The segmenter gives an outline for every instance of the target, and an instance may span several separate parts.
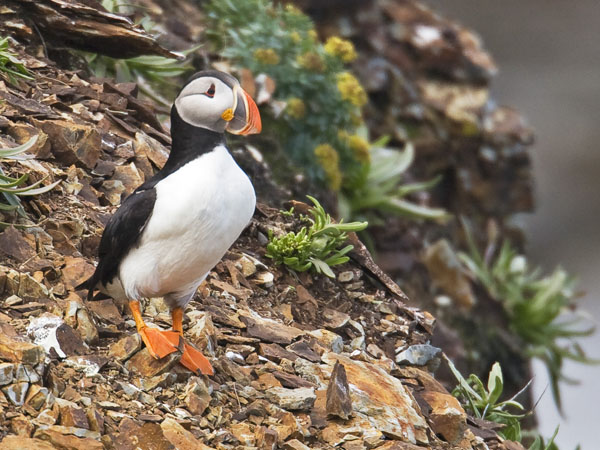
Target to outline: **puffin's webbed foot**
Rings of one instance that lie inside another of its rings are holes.
[[[196,374],[200,373],[204,375],[214,375],[214,370],[211,364],[207,358],[198,350],[189,344],[184,343],[184,351],[180,361],[181,364]]]
[[[146,326],[138,331],[149,352],[154,358],[159,359],[164,357],[178,350],[181,350],[181,342],[182,340],[179,334],[173,331],[164,331]]]
[[[160,359],[182,348],[183,343],[180,334],[174,331],[164,331],[157,329],[148,327],[143,320],[138,301],[132,301],[128,303],[135,321],[137,330],[151,355],[155,358]]]
[[[196,374],[210,375],[214,375],[214,370],[208,359],[198,350],[189,344],[184,342],[183,354],[180,360],[181,364]],[[183,308],[176,308],[178,307],[172,309],[173,332],[177,332],[183,342]]]

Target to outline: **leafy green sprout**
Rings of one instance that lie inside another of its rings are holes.
[[[411,143],[407,143],[403,151],[386,147],[390,138],[384,137],[370,144],[370,162],[365,165],[363,170],[352,183],[352,189],[343,192],[340,198],[340,211],[342,217],[360,218],[365,217],[371,222],[376,220],[375,212],[378,211],[407,217],[413,219],[423,219],[444,220],[451,216],[443,208],[433,208],[416,204],[406,199],[408,195],[432,188],[439,182],[441,177],[437,177],[429,181],[403,184],[403,179],[414,160],[415,154],[414,147]]]
[[[451,370],[458,382],[452,393],[464,406],[467,411],[476,418],[505,425],[499,433],[503,438],[518,441],[522,440],[520,422],[526,415],[523,405],[514,400],[531,385],[531,381],[518,393],[508,400],[500,401],[504,386],[502,372],[499,362],[494,363],[488,376],[488,380],[486,385],[473,373],[466,380],[449,359],[445,357]]]
[[[467,412],[477,418],[501,424],[503,428],[497,432],[504,439],[520,442],[526,437],[533,437],[533,441],[528,450],[557,450],[554,440],[558,432],[558,427],[546,445],[539,434],[521,430],[521,421],[532,412],[524,412],[524,406],[515,399],[528,389],[531,384],[532,380],[527,383],[520,391],[508,400],[500,401],[504,386],[501,365],[497,362],[493,364],[486,384],[475,374],[471,374],[468,378],[464,378],[448,357],[443,355],[458,382],[452,393],[461,403]]]
[[[5,74],[11,84],[15,84],[17,79],[20,78],[32,80],[33,78],[30,71],[26,68],[21,60],[16,57],[16,55],[9,50],[9,46],[10,42],[8,37],[0,38],[0,73]]]
[[[49,191],[59,184],[61,180],[57,181],[45,186],[40,185],[48,178],[46,177],[30,185],[24,186],[28,178],[28,174],[24,174],[17,178],[12,177],[5,174],[0,166],[0,191],[7,203],[0,202],[0,211],[15,211],[20,215],[25,217],[25,212],[21,204],[19,197],[38,195]],[[32,156],[24,154],[34,146],[37,140],[37,136],[34,136],[25,143],[17,147],[11,148],[0,149],[0,160],[12,159],[15,160],[32,158]],[[0,226],[10,226],[11,224],[4,222],[0,222]]]
[[[549,374],[554,399],[559,409],[562,407],[558,381],[576,382],[562,374],[563,363],[565,359],[587,364],[596,364],[600,361],[587,358],[580,344],[574,339],[590,335],[595,331],[594,326],[583,330],[580,326],[582,316],[574,316],[573,310],[575,295],[573,278],[560,268],[555,269],[550,275],[543,276],[539,267],[530,271],[526,259],[513,248],[509,241],[505,241],[497,253],[495,260],[491,261],[494,250],[494,243],[490,243],[483,256],[479,251],[465,222],[464,224],[470,254],[461,253],[457,254],[464,265],[483,286],[490,296],[502,304],[508,317],[510,330],[521,338],[526,345],[525,350],[530,357],[538,358],[544,362]]]
[[[335,275],[331,267],[345,263],[350,259],[347,255],[353,248],[353,244],[343,246],[347,240],[347,232],[355,232],[363,230],[367,227],[368,222],[335,223],[316,199],[311,196],[307,196],[314,205],[309,211],[311,216],[303,219],[310,222],[310,226],[304,226],[297,232],[289,232],[278,238],[270,231],[266,255],[277,264],[284,264],[290,269],[300,273],[309,270],[335,279]]]

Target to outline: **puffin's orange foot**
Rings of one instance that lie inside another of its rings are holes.
[[[197,374],[200,373],[204,375],[213,375],[214,371],[212,366],[208,359],[198,350],[192,346],[184,342],[184,351],[182,356],[180,360],[180,363],[193,372]]]
[[[159,359],[164,357],[176,351],[181,349],[180,342],[181,338],[179,334],[173,331],[163,331],[155,328],[151,328],[146,326],[139,331],[139,333],[149,352],[154,358]]]

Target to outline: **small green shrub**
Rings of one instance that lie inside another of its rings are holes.
[[[573,315],[575,294],[574,289],[574,280],[563,270],[559,268],[549,275],[543,276],[539,268],[530,270],[526,259],[515,250],[508,241],[504,242],[493,261],[483,256],[477,248],[466,226],[469,254],[459,253],[459,257],[466,267],[494,299],[501,302],[508,317],[510,330],[522,339],[526,346],[525,350],[530,357],[538,358],[544,362],[547,368],[551,382],[553,395],[558,407],[562,407],[558,383],[562,380],[572,382],[562,374],[563,361],[567,359],[588,364],[598,362],[587,357],[575,338],[591,335],[595,328],[581,329],[579,325],[581,317],[566,318]]]
[[[266,256],[271,259],[277,264],[283,264],[294,271],[301,272],[312,270],[318,273],[322,273],[331,278],[336,277],[330,267],[345,263],[350,259],[346,254],[353,249],[353,245],[343,246],[347,239],[347,232],[354,232],[364,230],[367,226],[367,222],[333,223],[331,218],[315,198],[308,196],[315,206],[310,209],[311,216],[303,219],[311,223],[309,227],[304,226],[297,233],[292,231],[280,237],[275,237],[271,231],[269,235]]]
[[[0,211],[17,211],[20,215],[25,216],[25,212],[22,207],[19,197],[26,196],[35,196],[47,192],[60,183],[60,180],[45,186],[40,186],[42,182],[46,180],[46,177],[28,186],[23,186],[29,177],[26,173],[18,178],[7,176],[0,166],[0,191],[7,203],[0,202]],[[19,159],[25,157],[24,153],[31,149],[37,140],[37,136],[34,136],[24,144],[13,148],[0,149],[0,160],[11,159]],[[10,223],[0,222],[0,226],[10,226]]]
[[[31,73],[24,65],[22,61],[18,59],[14,53],[10,52],[9,47],[10,42],[8,37],[0,38],[0,73],[5,75],[11,84],[15,84],[17,79],[18,78],[33,79]]]

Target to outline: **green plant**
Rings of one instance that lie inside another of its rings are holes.
[[[405,199],[407,195],[432,188],[439,182],[440,177],[424,182],[402,184],[406,172],[414,160],[414,148],[412,144],[408,143],[403,151],[386,147],[387,139],[383,138],[370,145],[370,160],[357,175],[352,182],[352,187],[344,191],[340,199],[340,211],[342,217],[365,218],[372,222],[377,219],[375,212],[384,212],[416,219],[431,219],[442,220],[450,217],[444,209],[418,205]]]
[[[9,51],[9,38],[5,37],[0,39],[0,73],[5,74],[11,84],[15,84],[17,78],[32,79],[33,78],[30,72],[24,65],[22,61],[17,58],[15,54]]]
[[[308,196],[314,205],[309,211],[312,217],[303,217],[307,221],[311,223],[309,227],[304,226],[297,232],[289,232],[279,237],[274,236],[272,232],[269,232],[269,242],[267,246],[266,256],[272,259],[277,264],[283,264],[294,271],[301,272],[313,269],[316,273],[322,273],[331,278],[336,277],[330,267],[345,263],[350,259],[346,254],[353,249],[353,245],[347,245],[340,249],[347,239],[347,232],[354,232],[364,230],[367,226],[367,222],[335,223],[315,198]]]
[[[524,405],[514,400],[530,386],[531,381],[509,400],[500,401],[504,386],[501,366],[498,362],[494,363],[489,373],[486,385],[477,375],[471,374],[466,380],[448,357],[443,355],[458,382],[452,393],[460,402],[468,413],[477,418],[497,423],[504,426],[497,433],[505,439],[520,442],[526,437],[531,437],[533,441],[528,450],[557,450],[554,440],[558,432],[558,426],[546,445],[543,438],[536,432],[521,430],[521,422],[530,412],[524,412]]]
[[[221,55],[240,67],[249,69],[254,74],[266,74],[275,81],[274,98],[281,107],[280,111],[262,111],[263,119],[269,124],[264,127],[265,132],[270,131],[290,159],[303,168],[310,178],[337,191],[360,169],[368,153],[356,154],[344,136],[353,135],[363,122],[360,109],[367,101],[366,93],[356,78],[344,66],[357,56],[351,42],[335,37],[329,38],[323,46],[319,41],[311,19],[292,5],[276,5],[270,0],[211,0],[206,7],[209,21],[207,35]]]
[[[503,438],[521,442],[522,437],[520,421],[528,414],[523,413],[524,409],[523,405],[514,399],[529,387],[531,381],[518,393],[508,400],[500,401],[504,385],[501,367],[498,362],[494,363],[489,373],[488,380],[486,385],[473,373],[466,380],[449,359],[445,357],[451,370],[458,382],[452,393],[461,403],[467,412],[475,417],[504,425],[499,433]]]
[[[588,364],[598,362],[587,357],[575,338],[591,335],[595,328],[582,329],[578,326],[582,317],[573,316],[575,294],[573,278],[560,268],[555,269],[550,275],[542,276],[540,268],[529,270],[526,258],[515,250],[507,240],[498,251],[494,252],[495,244],[491,242],[483,257],[465,225],[469,254],[459,252],[459,257],[465,266],[482,285],[490,296],[502,304],[508,317],[510,330],[522,339],[525,344],[525,350],[530,357],[538,358],[545,363],[550,377],[553,395],[557,406],[562,407],[558,383],[562,380],[574,383],[562,373],[563,361],[567,359]],[[498,253],[492,262],[493,253]]]
[[[19,197],[38,195],[47,192],[60,183],[60,180],[52,183],[46,186],[41,186],[41,183],[46,180],[46,177],[28,186],[22,186],[28,180],[28,174],[24,174],[18,178],[7,176],[0,166],[0,191],[4,197],[7,203],[0,202],[0,211],[17,211],[21,216],[25,216],[25,212],[21,205]],[[0,160],[11,159],[17,159],[27,158],[24,153],[33,147],[37,140],[37,136],[34,136],[24,144],[13,148],[0,149]],[[0,222],[0,226],[7,226],[12,224],[4,222]]]

